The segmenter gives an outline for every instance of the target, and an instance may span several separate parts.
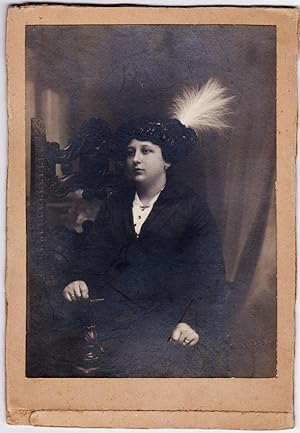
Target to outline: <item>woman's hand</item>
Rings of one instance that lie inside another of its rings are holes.
[[[186,323],[179,323],[174,329],[171,336],[171,340],[176,343],[182,345],[186,346],[187,345],[189,346],[193,346],[197,344],[199,340],[199,336],[197,332]]]
[[[79,299],[88,299],[89,297],[89,293],[88,288],[85,282],[80,280],[78,281],[74,281],[69,284],[64,288],[63,293],[64,298],[69,302],[76,301]]]

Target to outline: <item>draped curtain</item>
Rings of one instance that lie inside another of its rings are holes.
[[[218,219],[222,228],[224,259],[225,257],[227,280],[232,287],[228,300],[229,304],[228,319],[234,344],[232,354],[235,371],[239,370],[246,375],[265,376],[275,374],[276,346],[276,226],[275,203],[275,141],[272,134],[271,139],[267,137],[259,142],[253,142],[251,148],[240,143],[239,152],[232,151],[229,146],[217,154],[217,159],[213,165],[225,159],[226,163],[222,166],[226,173],[220,172],[217,197],[215,193],[216,172],[207,163],[207,188],[208,198],[211,193],[211,201],[218,200],[218,207],[221,207]],[[215,208],[213,202],[210,207]]]

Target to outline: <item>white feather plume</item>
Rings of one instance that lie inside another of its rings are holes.
[[[176,118],[184,125],[193,129],[198,132],[206,132],[209,130],[213,130],[219,132],[230,127],[226,122],[226,116],[230,113],[229,106],[233,97],[227,96],[226,95],[227,88],[221,86],[219,82],[214,79],[210,79],[206,84],[201,87],[184,88],[182,94],[175,98],[173,105],[171,108],[171,117]]]

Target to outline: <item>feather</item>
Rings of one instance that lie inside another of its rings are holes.
[[[229,108],[230,102],[234,97],[225,96],[227,89],[221,86],[218,81],[214,79],[210,79],[203,87],[198,87],[185,88],[182,93],[182,94],[175,98],[171,111],[171,117],[176,118],[184,125],[193,129],[199,132],[206,132],[209,130],[213,130],[219,132],[230,127],[226,122],[226,116],[230,113]]]

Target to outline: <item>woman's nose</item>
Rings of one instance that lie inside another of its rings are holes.
[[[139,164],[141,161],[141,157],[140,152],[136,152],[134,156],[133,161],[135,164]]]

